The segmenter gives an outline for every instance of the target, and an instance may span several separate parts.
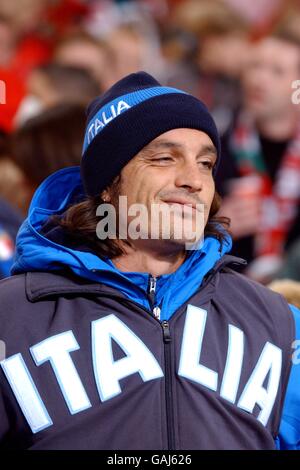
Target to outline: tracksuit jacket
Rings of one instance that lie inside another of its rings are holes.
[[[207,237],[201,249],[189,252],[185,261],[176,272],[155,278],[151,274],[134,272],[126,273],[118,271],[111,260],[99,258],[84,246],[78,246],[58,227],[49,222],[51,214],[62,214],[70,203],[80,200],[83,194],[78,167],[58,171],[46,180],[35,193],[30,209],[17,237],[17,252],[12,277],[0,282],[0,353],[2,348],[0,375],[0,448],[5,449],[237,449],[298,449],[300,440],[300,370],[297,347],[300,336],[300,312],[277,294],[235,272],[233,268],[245,261],[228,255],[231,245],[229,236],[222,245],[214,237]]]

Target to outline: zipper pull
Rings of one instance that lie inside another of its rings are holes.
[[[155,298],[156,290],[157,278],[151,275],[150,275],[149,279],[149,283],[148,294],[150,302],[151,309],[153,314],[156,319],[160,320],[161,310],[161,308],[157,306],[153,306],[155,305]]]
[[[149,281],[148,294],[151,306],[151,310],[153,311],[155,302],[156,284],[156,277],[154,277],[151,275],[150,274]]]
[[[165,320],[160,324],[162,325],[164,341],[166,343],[170,343],[171,341],[171,335],[170,333],[169,322]]]
[[[160,317],[161,311],[160,307],[157,306],[153,308],[153,315],[154,315],[156,319],[160,320]]]
[[[156,277],[155,277],[151,275],[150,274],[149,283],[149,294],[155,294],[156,288]]]

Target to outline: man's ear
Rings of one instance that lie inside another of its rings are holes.
[[[106,190],[104,190],[100,195],[101,199],[105,202],[107,203],[111,201],[110,195],[108,191]]]
[[[107,203],[111,203],[115,199],[115,195],[119,193],[117,189],[118,187],[119,189],[120,179],[121,179],[120,175],[118,175],[114,178],[113,182],[100,193],[100,196],[103,201]]]

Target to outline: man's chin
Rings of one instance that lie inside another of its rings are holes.
[[[159,238],[162,243],[168,244],[179,247],[186,250],[187,249],[200,249],[203,244],[203,234],[199,235],[191,234],[190,237],[188,233],[185,237],[178,238],[173,234],[172,233],[169,239]]]

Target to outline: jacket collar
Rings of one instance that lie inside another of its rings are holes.
[[[61,271],[56,273],[52,272],[28,272],[25,274],[26,278],[26,283],[25,287],[28,300],[34,302],[51,297],[55,297],[63,295],[73,294],[80,295],[99,295],[104,292],[116,296],[114,297],[126,298],[126,296],[112,287],[102,283],[90,281],[90,280],[77,276],[69,270],[67,271]],[[203,284],[209,282],[215,274],[224,268],[236,265],[242,265],[246,264],[246,260],[229,255],[224,255],[206,275]]]

